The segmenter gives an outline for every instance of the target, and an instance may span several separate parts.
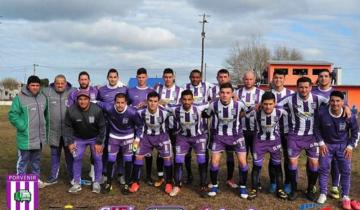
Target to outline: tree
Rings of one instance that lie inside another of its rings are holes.
[[[10,78],[5,78],[0,81],[0,84],[6,89],[7,89],[11,90],[18,89],[20,83],[15,79],[13,78],[8,77]]]
[[[272,57],[273,60],[303,60],[303,56],[301,52],[298,50],[294,48],[291,49],[285,46],[278,46],[274,51],[274,53]]]
[[[242,79],[241,81],[242,76],[246,71],[250,70],[254,70],[257,76],[257,80],[259,80],[262,73],[267,67],[267,62],[270,58],[271,53],[264,43],[262,43],[260,38],[255,36],[252,40],[247,43],[244,47],[240,47],[239,43],[237,43],[231,52],[229,57],[226,61],[228,67],[231,71],[232,78],[232,82],[236,84],[242,84]]]

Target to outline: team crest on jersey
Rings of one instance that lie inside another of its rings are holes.
[[[317,108],[317,104],[314,102],[311,103],[311,108],[314,109],[316,109]]]
[[[129,120],[128,118],[123,118],[122,122],[123,124],[127,124]]]
[[[344,121],[343,123],[339,123],[339,131],[345,131],[346,127],[346,123]]]
[[[89,123],[94,123],[95,121],[95,117],[93,116],[89,116]]]
[[[232,115],[236,115],[236,110],[235,109],[231,109],[231,113]]]
[[[197,115],[195,114],[193,114],[191,115],[194,120],[196,121],[197,119]]]

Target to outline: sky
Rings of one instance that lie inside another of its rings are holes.
[[[169,67],[175,69],[177,80],[181,85],[187,81],[189,72],[195,68],[200,68],[201,46],[201,14],[205,13],[209,15],[208,22],[205,26],[206,35],[205,44],[205,60],[207,68],[207,81],[215,83],[216,70],[227,66],[225,62],[235,44],[244,45],[255,36],[260,36],[263,43],[272,50],[279,46],[285,46],[298,49],[307,60],[326,60],[343,69],[343,83],[347,84],[360,85],[356,76],[360,71],[360,0],[292,0],[279,0],[275,1],[261,0],[133,0],[122,1],[114,0],[101,1],[89,0],[45,0],[0,0],[0,79],[6,77],[14,77],[23,82],[33,73],[33,64],[37,64],[36,73],[40,78],[49,78],[50,82],[58,74],[64,74],[70,82],[77,84],[77,74],[84,69],[90,73],[93,84],[106,84],[106,71],[110,68],[118,69],[122,81],[126,82],[136,74],[136,68],[145,67],[151,77],[160,77],[163,69]]]

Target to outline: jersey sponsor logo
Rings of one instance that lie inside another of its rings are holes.
[[[89,123],[94,123],[95,121],[95,117],[93,116],[89,116]]]

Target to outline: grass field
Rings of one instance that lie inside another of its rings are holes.
[[[204,199],[199,197],[197,193],[198,188],[197,169],[194,161],[193,168],[195,179],[193,186],[184,186],[179,196],[173,198],[166,195],[162,190],[152,187],[147,186],[145,183],[141,183],[141,187],[139,192],[135,194],[124,196],[120,193],[119,186],[115,184],[112,193],[108,195],[97,194],[91,193],[90,187],[85,186],[80,194],[75,195],[67,193],[70,184],[66,183],[65,165],[62,161],[61,165],[60,180],[58,184],[40,190],[39,196],[40,209],[52,209],[49,207],[63,207],[67,204],[71,204],[76,207],[87,207],[81,209],[97,209],[102,206],[109,205],[132,205],[141,210],[153,205],[170,205],[183,206],[189,210],[199,210],[203,207],[207,206],[213,209],[225,208],[229,210],[240,209],[255,208],[258,210],[273,210],[300,209],[301,204],[310,203],[303,196],[294,202],[279,200],[272,195],[265,192],[261,193],[257,199],[252,201],[244,200],[237,195],[237,191],[227,188],[224,184],[227,170],[223,168],[220,173],[220,177],[221,183],[220,187],[221,193],[214,199],[208,198]],[[7,116],[8,107],[4,106],[0,106],[0,143],[1,147],[0,160],[0,198],[0,209],[6,209],[5,189],[6,189],[5,179],[7,174],[12,174],[17,173],[15,169],[17,157],[15,138],[15,131],[8,121]],[[351,198],[360,199],[360,152],[355,150],[352,167],[352,179]],[[49,146],[44,146],[41,164],[42,168],[42,180],[49,176],[50,166]],[[301,168],[299,176],[299,189],[304,191],[306,182],[304,164],[304,157],[301,161]],[[262,185],[266,188],[268,182],[266,166],[262,172]],[[338,209],[338,201],[329,198],[326,206],[330,206],[334,209]],[[83,169],[84,173],[82,177],[86,177],[88,167],[84,163]],[[238,174],[236,169],[234,177],[238,178]],[[250,176],[247,180],[249,184]],[[83,159],[87,161],[88,157]]]

